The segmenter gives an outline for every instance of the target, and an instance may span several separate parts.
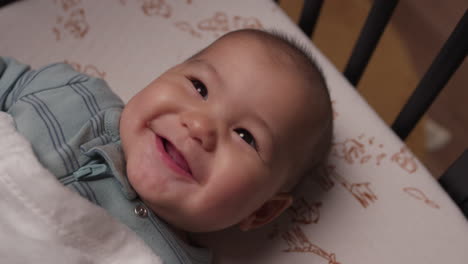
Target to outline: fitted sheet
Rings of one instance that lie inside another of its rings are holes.
[[[468,261],[468,226],[464,216],[426,169],[344,78],[273,1],[265,0],[252,1],[204,0],[100,0],[25,0],[0,9],[0,54],[14,57],[35,67],[58,61],[66,61],[80,71],[105,79],[116,93],[126,101],[169,67],[182,61],[228,31],[244,28],[277,29],[291,34],[313,52],[326,77],[333,101],[335,130],[332,150],[328,164],[329,175],[314,180],[310,176],[299,189],[297,202],[280,219],[262,229],[243,233],[234,228],[219,233],[204,235],[200,238],[213,247],[217,263],[462,263]]]

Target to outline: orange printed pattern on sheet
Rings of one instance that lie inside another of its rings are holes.
[[[81,0],[59,0],[61,1],[54,0],[54,3],[62,9],[56,19],[56,25],[52,28],[52,32],[54,33],[56,41],[60,41],[63,37],[64,33],[68,33],[76,39],[81,39],[85,37],[88,32],[90,28],[86,18],[86,14],[85,10],[81,6]]]
[[[336,172],[336,168],[333,166],[329,166],[329,172],[331,176],[350,192],[357,201],[366,209],[371,203],[375,202],[378,198],[376,194],[372,191],[370,182],[352,183],[347,180],[342,176]]]
[[[104,79],[106,75],[106,72],[99,70],[96,66],[91,64],[83,65],[79,63],[75,62],[71,62],[66,60],[64,62],[70,65],[77,71],[97,78],[101,78]]]
[[[406,187],[402,190],[414,198],[422,201],[427,205],[431,207],[436,209],[440,209],[440,206],[435,202],[427,198],[426,194],[424,192],[417,188],[413,187]]]
[[[329,174],[330,173],[325,173],[313,178],[314,180],[322,190],[327,191],[334,187],[334,183]]]
[[[63,10],[63,11],[67,12],[68,10],[78,6],[80,3],[81,5],[81,0],[54,0],[54,3],[60,5]]]
[[[230,18],[225,12],[216,12],[212,17],[205,19],[201,21],[197,24],[198,29],[204,31],[209,31],[217,33],[224,33],[233,30],[247,28],[262,29],[263,27],[259,20],[254,17],[250,17],[234,16]]]
[[[306,201],[304,197],[301,197],[294,205],[289,208],[287,212],[290,214],[292,221],[293,222],[305,224],[317,223],[319,221],[320,217],[320,213],[319,209],[322,205],[322,203],[320,202],[310,203]]]
[[[347,138],[341,141],[335,142],[332,145],[331,156],[344,160],[347,164],[365,164],[372,163],[379,166],[385,161],[391,162],[407,172],[411,174],[418,170],[418,165],[415,157],[411,153],[408,148],[404,146],[397,152],[393,154],[388,154],[383,151],[383,144],[379,144],[374,137],[369,137],[364,134],[362,134],[357,137],[351,138]]]
[[[232,25],[234,29],[241,29],[245,28],[258,29],[262,29],[263,27],[259,20],[258,19],[254,17],[250,17],[234,16],[232,19]]]
[[[200,38],[202,37],[201,33],[200,33],[194,29],[190,23],[185,21],[181,21],[174,23],[174,25],[181,30],[185,32],[186,32],[190,33],[193,37]]]
[[[352,164],[355,162],[358,162],[368,155],[366,152],[365,145],[360,142],[356,139],[346,139],[345,141],[336,143],[333,144],[332,153],[335,156],[344,159],[347,163]]]
[[[417,163],[414,157],[409,151],[407,147],[402,147],[399,152],[398,152],[393,155],[392,154],[391,160],[396,163],[403,169],[409,173],[411,174],[417,171],[418,167]]]
[[[293,226],[290,230],[282,234],[282,239],[288,244],[288,248],[282,251],[287,252],[311,253],[321,257],[327,261],[328,261],[328,264],[340,264],[336,261],[336,257],[334,253],[330,253],[326,251],[320,247],[310,242],[310,241],[299,226]]]
[[[228,16],[223,12],[217,12],[213,17],[205,19],[201,21],[197,24],[198,29],[205,31],[221,32],[225,32],[229,31],[229,25]]]
[[[69,17],[65,20],[64,25],[65,30],[66,30],[76,38],[82,38],[85,36],[89,29],[89,25],[86,20],[85,13],[84,9],[79,9],[72,11],[69,15]]]
[[[189,21],[179,21],[175,23],[175,26],[183,31],[188,32],[193,36],[197,38],[203,36],[203,33],[212,33],[216,37],[229,31],[240,29],[249,28],[258,29],[262,29],[263,27],[259,19],[254,17],[245,17],[236,15],[230,16],[224,12],[217,12],[211,17],[200,20],[194,27]]]
[[[169,18],[171,16],[172,12],[172,7],[164,0],[144,0],[142,7],[141,7],[145,15],[150,16],[161,16],[165,18]]]
[[[169,4],[164,0],[140,0],[141,4],[141,11],[142,9],[144,15],[149,16],[159,16],[165,18],[170,18],[172,14],[172,6]],[[128,0],[119,0],[121,4],[122,5],[126,5],[127,1]]]
[[[377,197],[371,189],[370,186],[370,182],[365,182],[363,183],[353,183],[351,184],[347,183],[343,183],[343,184],[348,191],[357,199],[364,208],[367,208],[370,204],[376,200],[377,200]]]
[[[381,153],[377,155],[376,158],[376,165],[380,165],[382,160],[388,155],[384,153]]]

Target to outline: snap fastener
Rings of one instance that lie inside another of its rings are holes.
[[[146,208],[142,205],[137,205],[139,206],[136,206],[134,210],[135,214],[139,216],[139,217],[146,218],[148,216],[148,212]]]

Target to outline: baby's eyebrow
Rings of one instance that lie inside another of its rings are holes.
[[[214,66],[210,63],[200,58],[196,58],[190,61],[191,62],[203,65],[203,67],[205,67],[218,78],[219,78],[219,74]]]

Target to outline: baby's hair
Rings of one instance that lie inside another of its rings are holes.
[[[274,29],[265,32],[275,37],[280,40],[284,43],[288,45],[291,50],[284,50],[288,52],[294,51],[294,53],[289,55],[295,56],[300,55],[301,58],[305,58],[315,72],[319,74],[316,77],[320,78],[319,82],[325,87],[328,95],[328,90],[325,78],[323,72],[322,68],[320,66],[312,53],[303,43],[298,41],[298,40],[283,32]]]

